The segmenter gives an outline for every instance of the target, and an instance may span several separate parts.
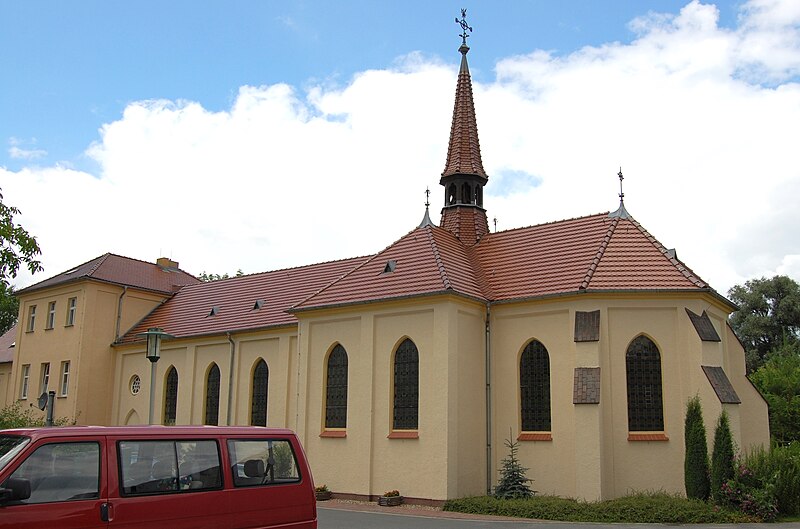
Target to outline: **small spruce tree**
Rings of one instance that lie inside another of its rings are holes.
[[[525,498],[532,497],[536,492],[529,487],[527,483],[533,483],[532,479],[527,478],[525,474],[529,469],[522,466],[517,458],[517,452],[519,448],[518,442],[514,442],[510,438],[505,440],[505,444],[509,451],[509,455],[502,460],[501,476],[494,492],[494,497],[502,499]],[[510,437],[514,434],[510,433]]]
[[[712,452],[710,484],[712,497],[717,505],[723,501],[721,493],[723,484],[735,477],[735,469],[734,464],[735,458],[733,442],[727,414],[724,409],[718,420],[715,432],[713,452]]]
[[[707,500],[710,494],[709,465],[706,435],[699,395],[688,400],[685,422],[685,460],[684,464],[685,478],[685,488],[687,497],[692,499]]]

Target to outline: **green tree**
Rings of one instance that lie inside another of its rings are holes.
[[[765,362],[770,353],[782,347],[798,343],[800,339],[800,285],[789,277],[778,275],[769,279],[765,278],[751,280],[742,285],[736,285],[728,291],[728,297],[741,308],[730,316],[730,324],[745,347],[748,367],[748,372],[753,372]]]
[[[19,301],[14,292],[13,288],[0,282],[0,336],[8,330],[17,322],[19,307]]]
[[[204,282],[211,282],[229,278],[234,277],[239,277],[245,275],[241,269],[238,269],[235,275],[231,276],[226,273],[222,274],[208,273],[204,271],[197,277]]]
[[[778,444],[787,445],[793,442],[800,442],[800,344],[794,344],[782,348],[772,354],[767,362],[749,377],[764,396],[769,405],[769,419],[771,436]]]
[[[685,460],[684,464],[685,478],[685,488],[687,497],[704,501],[708,499],[710,491],[708,454],[706,438],[706,432],[702,415],[702,410],[699,395],[688,400],[685,421]]]
[[[500,471],[500,479],[495,489],[494,494],[496,498],[506,499],[517,498],[527,498],[532,496],[536,493],[527,485],[534,480],[527,478],[525,474],[529,469],[522,466],[517,457],[517,452],[519,448],[519,443],[507,438],[505,445],[509,450],[509,455],[503,459]]]
[[[719,504],[723,502],[722,491],[722,485],[735,477],[735,469],[734,465],[735,457],[733,442],[728,419],[727,412],[723,410],[718,420],[715,431],[714,444],[712,455],[710,479],[711,493],[715,503]]]
[[[21,212],[16,208],[2,203],[3,196],[0,192],[0,282],[7,287],[9,284],[7,279],[16,277],[19,267],[24,264],[32,274],[44,269],[41,264],[36,258],[41,252],[35,237],[30,235],[21,225],[14,223],[14,216]]]

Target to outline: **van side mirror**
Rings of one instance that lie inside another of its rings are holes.
[[[12,502],[30,499],[31,491],[30,481],[28,479],[11,477],[7,479],[0,490],[0,505],[4,505]]]

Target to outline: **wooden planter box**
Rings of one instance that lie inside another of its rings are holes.
[[[316,500],[319,501],[323,501],[330,500],[331,498],[331,491],[317,491],[315,492]]]
[[[380,496],[377,503],[381,506],[397,506],[403,503],[403,496]]]

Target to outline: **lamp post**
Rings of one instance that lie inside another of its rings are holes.
[[[137,336],[145,336],[147,341],[146,357],[151,363],[150,388],[149,415],[149,425],[154,424],[155,392],[156,372],[156,364],[160,357],[160,348],[162,339],[175,337],[165,332],[160,328],[153,327],[148,329],[146,332],[137,334]]]

